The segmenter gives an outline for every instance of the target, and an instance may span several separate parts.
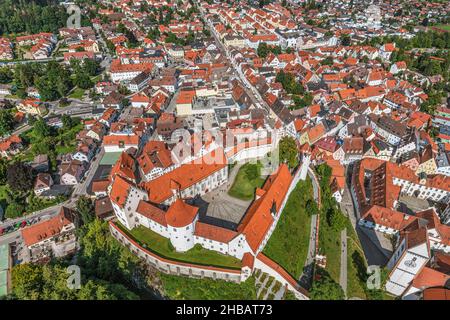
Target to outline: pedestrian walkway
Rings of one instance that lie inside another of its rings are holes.
[[[317,220],[317,215],[313,215],[311,218],[310,232],[309,245],[308,254],[305,263],[303,271],[299,279],[299,282],[301,286],[309,290],[311,287],[313,278],[314,268],[314,262],[316,250],[316,242]]]

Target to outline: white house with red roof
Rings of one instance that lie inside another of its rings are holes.
[[[381,46],[378,51],[380,57],[385,60],[389,60],[392,54],[396,49],[395,43],[386,43]]]
[[[139,136],[135,135],[118,135],[112,134],[114,135],[108,135],[103,137],[103,146],[106,153],[113,152],[120,152],[125,151],[131,148],[138,149],[139,141]]]
[[[407,68],[406,62],[404,61],[399,61],[395,63],[390,67],[390,73],[394,74],[394,75],[398,73],[406,70]]]
[[[70,209],[62,206],[59,214],[48,220],[43,221],[27,227],[21,230],[22,237],[26,248],[30,253],[30,257],[31,261],[38,261],[51,257],[49,256],[61,257],[73,252],[77,249],[76,236],[74,232],[77,224],[77,215]]]
[[[116,83],[124,81],[129,81],[133,79],[140,74],[145,71],[151,73],[155,70],[155,65],[149,62],[139,63],[135,63],[123,64],[120,59],[112,60],[110,71],[111,77],[112,82]]]

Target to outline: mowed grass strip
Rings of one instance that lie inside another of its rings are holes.
[[[256,188],[261,187],[264,183],[265,179],[260,176],[261,164],[255,164],[247,163],[240,168],[237,174],[234,182],[228,193],[231,196],[243,200],[253,200]]]
[[[256,293],[255,280],[253,276],[250,277],[244,282],[239,283],[229,282],[222,280],[215,280],[206,278],[202,279],[194,279],[186,277],[181,277],[173,275],[169,275],[160,273],[159,277],[162,283],[165,296],[173,300],[256,300]]]
[[[130,231],[119,223],[115,222],[116,225],[129,236],[139,243],[141,246],[158,255],[165,258],[182,262],[193,263],[203,265],[239,269],[241,268],[241,261],[231,256],[219,253],[215,251],[205,249],[199,245],[196,245],[191,249],[185,252],[177,252],[171,244],[169,239],[165,238],[145,227],[141,226],[135,228]]]
[[[309,245],[311,218],[308,214],[305,206],[308,199],[313,199],[312,183],[309,177],[304,181],[300,181],[290,195],[276,227],[266,246],[263,251],[263,253],[279,264],[290,274],[295,278],[298,279],[302,273],[307,256]]]
[[[327,224],[325,215],[321,214],[320,228],[319,235],[319,242],[320,254],[326,254],[326,269],[332,278],[335,282],[339,283],[340,273],[341,248],[340,241],[340,232],[331,227]]]
[[[73,91],[68,97],[74,99],[78,99],[78,100],[82,99],[83,96],[85,92],[85,90],[77,87]]]

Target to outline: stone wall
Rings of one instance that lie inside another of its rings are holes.
[[[186,276],[192,278],[205,278],[220,279],[238,283],[245,279],[240,278],[244,278],[241,270],[230,269],[208,266],[204,266],[193,264],[180,262],[160,257],[137,244],[134,240],[130,238],[125,234],[111,221],[109,225],[112,236],[118,240],[121,244],[125,246],[135,255],[142,259],[148,264],[154,267],[163,273],[181,276]]]

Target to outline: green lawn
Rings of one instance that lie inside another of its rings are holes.
[[[36,136],[33,129],[28,130],[20,135],[27,145],[27,149],[16,156],[15,158],[24,161],[31,161],[37,154],[44,153],[49,155],[52,166],[52,170],[54,170],[56,165],[53,165],[52,163],[56,163],[56,154],[62,154],[71,153],[75,151],[77,143],[75,139],[78,132],[84,128],[84,125],[80,122],[68,130],[62,128],[58,129],[52,128],[51,133],[51,137],[45,138],[51,140],[43,140]]]
[[[171,244],[169,239],[163,237],[147,228],[141,226],[137,227],[130,231],[128,230],[117,222],[116,225],[127,234],[136,240],[140,245],[149,250],[162,257],[183,262],[196,263],[196,264],[239,269],[241,268],[241,261],[231,256],[221,254],[214,251],[205,249],[198,245],[186,252],[176,252]]]
[[[77,87],[77,89],[76,87],[68,97],[73,99],[77,99],[80,100],[83,96],[85,92],[85,90]]]
[[[320,254],[325,254],[327,262],[325,270],[327,270],[331,277],[335,282],[339,283],[340,271],[340,252],[341,248],[340,243],[340,231],[336,231],[327,224],[325,215],[321,215],[320,221],[319,242]]]
[[[234,182],[228,193],[231,196],[243,200],[253,200],[256,188],[261,187],[264,183],[265,179],[261,178],[260,174],[261,164],[255,164],[247,163],[240,168],[237,174]],[[251,171],[257,171],[257,176],[252,177],[249,173]]]
[[[6,199],[7,197],[7,195],[9,190],[9,186],[7,185],[0,185],[0,200]]]
[[[337,204],[331,194],[330,187],[331,168],[327,164],[322,164],[315,168],[319,181],[321,192],[321,202],[322,206],[320,212],[319,237],[319,254],[326,256],[326,265],[325,270],[334,282],[339,283],[340,274],[341,252],[341,231],[347,224],[347,218],[343,216]],[[337,220],[330,220],[330,214],[334,213],[336,214]]]
[[[1,205],[4,212],[5,213],[6,208],[8,204],[7,200],[8,196],[9,185],[0,185],[0,207]]]
[[[59,154],[64,154],[71,153],[75,152],[76,148],[76,146],[74,145],[63,146],[57,145],[55,148],[56,153]]]
[[[77,142],[75,140],[76,136],[84,127],[84,126],[81,122],[69,130],[66,131],[59,134],[58,137],[59,143],[55,146],[55,150],[57,154],[62,154],[73,153],[76,149]]]
[[[278,263],[295,278],[299,278],[302,273],[307,256],[309,243],[311,219],[306,210],[305,205],[308,199],[313,199],[312,183],[309,177],[307,180],[299,182],[296,187],[290,195],[287,203],[282,213],[279,221],[263,252],[269,257]]]
[[[169,299],[176,300],[256,300],[255,278],[251,277],[244,282],[239,284],[222,280],[204,279],[195,279],[159,273],[159,277],[162,283],[164,293]]]
[[[436,27],[444,30],[450,31],[450,24],[443,24],[439,25],[434,26]]]
[[[375,300],[391,300],[396,299],[383,290],[373,291],[368,290],[366,285],[367,273],[367,263],[358,237],[349,220],[347,221],[347,234],[348,238],[347,241],[348,253],[347,257],[348,261],[347,278],[348,279],[347,286],[347,298],[357,297],[362,299]]]
[[[102,79],[102,75],[100,73],[99,75],[91,77],[91,81],[94,83],[96,83]]]
[[[367,267],[367,263],[365,260],[363,251],[362,251],[359,239],[349,220],[348,219],[347,234],[348,237],[347,242],[347,298],[357,297],[363,299],[367,298],[365,291],[366,284],[365,281],[365,275]]]

